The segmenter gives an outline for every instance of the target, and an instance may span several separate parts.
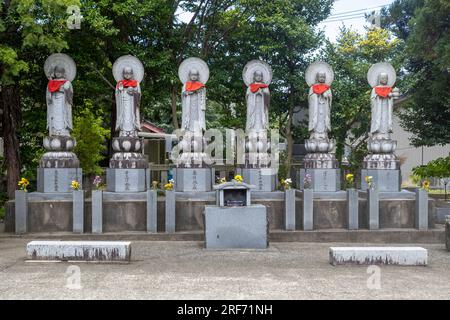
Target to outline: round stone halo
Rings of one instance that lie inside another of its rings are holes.
[[[144,67],[141,61],[137,58],[131,55],[125,55],[120,57],[114,62],[112,70],[114,78],[117,82],[123,79],[123,68],[129,67],[133,69],[134,80],[138,81],[139,83],[143,81],[144,75]]]
[[[305,79],[309,87],[317,83],[316,79],[317,73],[325,73],[326,75],[326,79],[325,84],[329,85],[329,87],[332,83],[334,79],[334,73],[330,65],[327,63],[323,61],[316,61],[309,65],[305,72]]]
[[[273,74],[272,69],[269,64],[264,61],[255,59],[248,62],[245,66],[242,73],[242,77],[244,82],[247,86],[254,82],[254,74],[257,70],[258,71],[262,72],[263,76],[263,82],[268,85],[271,83]]]
[[[396,74],[395,70],[391,64],[387,62],[380,62],[382,63],[377,63],[372,65],[369,70],[367,74],[367,78],[368,82],[372,88],[378,86],[379,84],[379,75],[382,73],[386,73],[388,76],[388,81],[387,86],[391,87],[395,85],[396,79]]]
[[[54,68],[57,66],[63,67],[65,70],[65,77],[68,81],[72,82],[75,78],[76,74],[76,65],[73,59],[69,56],[65,54],[61,53],[56,53],[49,56],[46,60],[44,64],[44,70],[45,74],[49,80],[53,78]]]
[[[206,84],[209,79],[209,68],[206,62],[199,58],[195,57],[191,57],[184,60],[180,65],[178,71],[179,79],[183,84],[189,81],[189,74],[190,70],[194,69],[198,70],[199,74],[199,81]]]

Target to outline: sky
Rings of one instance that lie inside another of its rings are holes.
[[[339,27],[344,24],[346,27],[350,27],[360,33],[364,33],[364,26],[368,26],[369,24],[364,17],[364,13],[369,13],[373,11],[377,11],[381,9],[380,6],[390,5],[395,0],[361,0],[357,1],[353,0],[335,0],[330,17],[324,22],[319,24],[319,27],[324,30],[327,38],[332,41],[335,41],[339,31]]]

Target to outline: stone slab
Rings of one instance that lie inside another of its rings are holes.
[[[335,192],[340,190],[340,169],[300,169],[300,179],[299,181],[300,185],[300,189],[304,189],[304,178],[306,174],[311,174],[311,188],[316,192]]]
[[[76,233],[83,233],[84,231],[84,192],[83,190],[79,190],[77,191],[73,191],[73,220],[72,218],[73,226],[73,232]]]
[[[285,230],[290,231],[292,231],[296,229],[295,214],[296,214],[295,205],[295,199],[296,191],[295,189],[285,190]]]
[[[212,190],[212,168],[173,168],[174,175],[175,187],[175,191],[180,192],[207,192]]]
[[[446,237],[445,236],[446,242],[446,247],[449,252],[450,250],[450,216],[448,216],[446,217],[447,221],[445,225],[445,229]]]
[[[308,231],[310,231],[314,229],[314,200],[313,202],[314,193],[312,189],[304,189],[303,192],[303,230]]]
[[[123,193],[142,192],[146,191],[149,185],[150,175],[149,169],[117,169],[107,168],[106,173],[107,191]]]
[[[371,189],[367,191],[367,221],[368,227],[370,230],[374,230],[379,229],[380,223],[380,212],[379,208],[380,204],[379,199],[379,194],[378,190],[374,189]]]
[[[242,207],[231,207],[205,206],[204,218],[205,230],[205,249],[266,249],[268,246],[268,221],[266,207],[262,205],[253,205]]]
[[[270,192],[276,190],[277,178],[277,174],[272,169],[268,168],[242,168],[242,175],[244,182],[256,186],[251,192]]]
[[[361,169],[361,190],[367,190],[368,186],[365,180],[365,176],[372,176],[375,187],[379,192],[399,192],[401,184],[401,177],[400,170],[386,169],[387,170],[367,169]]]
[[[103,192],[101,191],[92,191],[92,212],[92,233],[102,233],[103,231]]]
[[[175,192],[173,191],[166,191],[165,198],[165,229],[166,233],[174,233],[176,230],[176,209]]]
[[[420,230],[424,230],[428,229],[428,193],[426,190],[418,188],[417,190],[416,188],[415,210],[415,227]]]
[[[71,183],[75,180],[79,182],[81,189],[82,187],[82,168],[37,168],[37,191],[47,193],[58,193],[60,192],[65,193],[69,193],[72,191],[71,187]]]
[[[71,261],[106,261],[111,262],[116,261],[129,262],[131,255],[131,242],[119,241],[32,241],[27,244],[27,258],[31,260],[48,260]]]
[[[330,247],[329,254],[329,262],[333,265],[356,264],[362,265],[383,264],[392,265],[415,266],[426,266],[428,261],[428,251],[421,247]]]
[[[347,189],[347,194],[346,205],[348,220],[348,228],[351,230],[355,230],[359,229],[359,203],[358,190],[354,189]]]
[[[435,222],[439,224],[445,224],[446,220],[446,216],[450,216],[450,206],[446,207],[436,207],[435,218]]]
[[[28,193],[26,192],[21,191],[17,190],[16,192],[15,190],[15,233],[18,234],[22,234],[27,232],[28,212]]]
[[[147,193],[147,232],[154,233],[158,232],[157,231],[157,191],[155,190],[148,190]]]

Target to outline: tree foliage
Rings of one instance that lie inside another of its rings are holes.
[[[406,71],[404,82],[405,86],[405,93],[409,98],[405,103],[401,114],[402,126],[413,133],[412,142],[414,146],[424,146],[443,145],[450,142],[450,93],[448,89],[450,85],[450,3],[445,0],[397,0],[390,7],[386,21],[386,26],[405,42],[405,49],[402,56],[403,61],[402,65]]]
[[[106,142],[110,132],[103,127],[103,120],[99,111],[100,116],[95,115],[92,111],[92,102],[86,99],[84,107],[78,114],[74,116],[74,126],[72,134],[77,142],[76,146],[74,150],[80,161],[80,165],[83,169],[83,173],[87,175],[102,175],[102,170],[99,164],[100,160],[104,157],[104,153],[107,149]]]

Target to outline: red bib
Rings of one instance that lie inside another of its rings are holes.
[[[314,94],[322,94],[326,91],[331,87],[325,84],[315,84],[312,86]]]
[[[259,89],[264,88],[268,88],[268,85],[263,83],[254,83],[250,84],[250,89],[252,93],[256,93]]]
[[[132,87],[137,87],[138,83],[136,80],[130,80],[122,79],[124,80],[120,80],[117,84],[116,88],[118,88],[120,85],[121,83],[125,88]]]
[[[58,91],[65,82],[67,82],[67,80],[49,80],[48,85],[48,90],[53,93],[54,92]]]
[[[195,82],[186,82],[186,91],[192,92],[190,91],[196,91],[200,89],[205,87],[205,85],[201,82],[197,81]]]
[[[387,98],[390,92],[391,93],[392,91],[392,87],[384,86],[378,86],[374,88],[376,89],[375,90],[376,94],[380,96],[380,97]]]

